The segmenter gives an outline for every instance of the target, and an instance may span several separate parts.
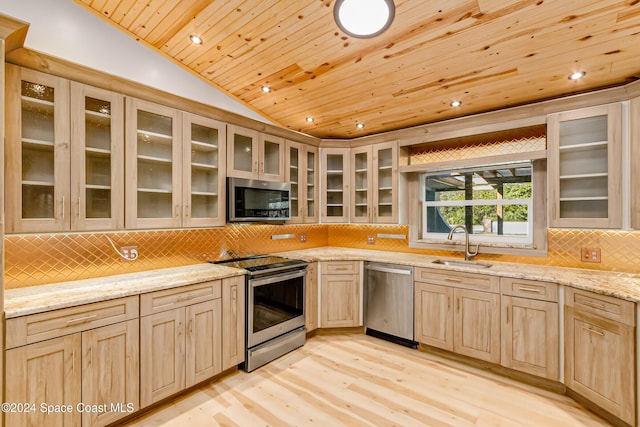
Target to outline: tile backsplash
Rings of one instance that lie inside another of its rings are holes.
[[[5,285],[6,289],[186,265],[232,257],[329,246],[334,246],[459,257],[461,253],[449,251],[432,251],[408,248],[408,225],[310,224],[306,225],[229,224],[222,228],[206,229],[164,230],[98,233],[73,233],[5,235]],[[553,229],[548,231],[548,257],[534,257],[481,254],[478,259],[628,272],[640,274],[640,231],[578,230]],[[598,264],[581,263],[580,258],[580,247],[602,248],[602,262]],[[137,261],[123,261],[110,244],[110,238],[117,247],[137,245],[140,255]],[[375,236],[375,245],[366,243],[369,236]],[[300,234],[306,234],[306,242],[300,242]]]

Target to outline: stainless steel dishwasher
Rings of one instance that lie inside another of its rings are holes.
[[[366,330],[366,334],[408,346],[417,349],[417,343],[414,339],[414,299],[413,266],[374,262],[365,262],[364,269],[364,323]]]

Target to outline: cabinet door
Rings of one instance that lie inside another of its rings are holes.
[[[503,315],[501,332],[502,342],[502,355],[501,362],[503,366],[553,380],[559,380],[559,328],[558,307],[557,303],[507,296],[503,295],[501,301]]]
[[[373,199],[373,220],[377,223],[398,223],[398,165],[397,142],[388,142],[390,143],[377,144],[372,147],[372,157],[373,163],[372,178],[373,180],[371,188]]]
[[[216,299],[186,307],[186,319],[187,323],[186,338],[186,386],[190,387],[216,375],[222,371],[222,326],[221,299]]]
[[[285,139],[265,134],[259,134],[259,151],[258,155],[259,161],[259,178],[265,180],[283,182],[285,175]]]
[[[304,156],[305,152],[303,144],[298,143],[291,141],[287,141],[286,154],[285,158],[286,168],[285,181],[290,183],[291,187],[290,194],[290,219],[288,222],[292,224],[304,222],[304,205],[305,191]]]
[[[631,141],[630,145],[631,173],[631,188],[635,189],[640,188],[640,97],[631,100],[630,105],[630,128],[632,129],[630,137]],[[640,192],[636,191],[632,191],[631,200],[631,227],[635,229],[640,229]]]
[[[259,150],[258,146],[259,140],[259,132],[232,125],[227,125],[227,175],[231,177],[235,177],[251,179],[257,179],[259,175]]]
[[[136,319],[82,332],[82,402],[87,405],[106,405],[107,412],[82,412],[82,425],[97,426],[107,425],[125,416],[139,407],[139,321]]]
[[[76,410],[76,406],[81,400],[81,337],[79,333],[63,337],[49,340],[13,349],[6,351],[6,382],[5,401],[16,403],[34,403],[35,407],[33,411],[25,412],[6,412],[5,417],[6,426],[79,426],[81,422],[81,413]],[[72,411],[64,413],[60,412],[46,414],[39,409],[42,402],[48,405],[71,405]]]
[[[124,228],[124,143],[122,137],[124,130],[124,101],[122,95],[73,82],[71,82],[71,217],[71,229],[76,230],[89,230],[120,229]]]
[[[305,198],[302,203],[304,208],[305,223],[317,223],[319,218],[318,214],[319,210],[319,150],[317,147],[307,146],[305,150],[305,161],[303,164],[306,171],[304,180],[305,184]]]
[[[244,361],[245,351],[245,281],[244,276],[238,276],[222,280],[222,322],[223,352],[222,369],[225,370],[236,366]]]
[[[305,325],[308,333],[318,328],[318,278],[317,263],[310,263],[307,268],[305,296],[306,300],[305,307]]]
[[[182,183],[183,227],[199,227],[220,226],[225,224],[226,190],[225,180],[226,172],[226,132],[224,123],[183,112],[183,172]]]
[[[454,289],[454,295],[456,304],[454,318],[454,352],[494,363],[500,363],[500,295],[463,289]]]
[[[181,223],[181,180],[182,176],[181,165],[182,150],[180,117],[177,110],[127,97],[126,166],[126,228],[160,228],[179,227]]]
[[[362,222],[364,223],[371,222],[373,213],[372,210],[373,205],[372,186],[373,182],[372,169],[372,152],[371,147],[359,147],[351,149],[351,192],[350,196],[351,200],[350,216],[351,222]]]
[[[322,275],[321,292],[321,327],[325,328],[338,327],[354,327],[360,325],[360,296],[359,275]]]
[[[565,353],[565,382],[566,386],[629,424],[635,424],[635,327],[585,314],[566,306],[565,317],[565,332],[566,336]]]
[[[322,169],[323,209],[321,216],[322,222],[333,223],[337,223],[348,222],[349,178],[349,149],[337,148],[326,148],[321,150]]]
[[[142,317],[140,323],[140,400],[142,408],[180,391],[185,388],[185,337],[184,332],[185,308],[181,308]]]
[[[549,178],[548,182],[549,198],[549,225],[553,227],[620,228],[622,223],[622,195],[621,191],[622,173],[622,111],[620,103],[601,106],[549,115],[548,120],[548,137],[549,149],[548,164]]]
[[[419,282],[415,282],[414,292],[415,292],[414,304],[415,338],[418,342],[447,350],[452,351],[454,347],[453,342],[453,288],[444,286],[435,285]]]
[[[6,65],[6,166],[6,215],[6,233],[29,232],[65,231],[70,229],[70,137],[69,104],[69,81],[64,79],[11,65]]]

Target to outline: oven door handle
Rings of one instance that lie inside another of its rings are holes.
[[[306,269],[302,269],[294,272],[289,272],[253,279],[249,279],[248,283],[250,287],[254,288],[260,286],[279,282],[284,280],[302,277],[306,275]]]

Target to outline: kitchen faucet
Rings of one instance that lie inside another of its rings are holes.
[[[467,229],[465,225],[455,225],[450,231],[448,235],[448,240],[452,240],[453,234],[457,229],[462,229],[465,234],[465,260],[468,261],[473,257],[478,254],[479,244],[477,244],[474,252],[470,252],[469,247],[469,234]]]

